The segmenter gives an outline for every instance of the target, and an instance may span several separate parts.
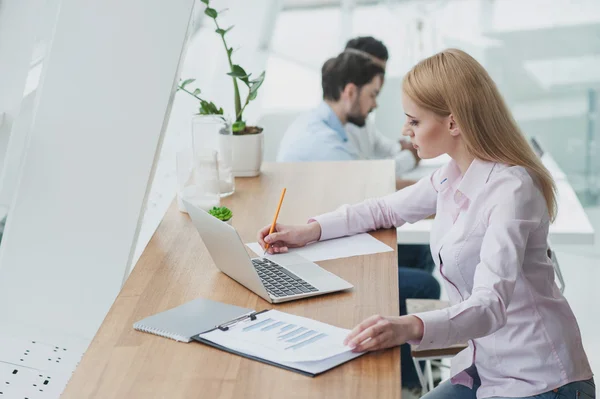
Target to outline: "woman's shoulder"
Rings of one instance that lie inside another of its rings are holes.
[[[501,163],[496,163],[490,175],[489,181],[491,182],[499,180],[503,180],[519,182],[519,181],[527,185],[534,185],[534,182],[531,176],[525,167],[516,165],[509,165]]]
[[[485,202],[491,208],[501,204],[510,207],[533,210],[531,209],[546,210],[545,198],[538,184],[525,167],[508,165],[500,163],[496,163],[490,175],[487,185]]]

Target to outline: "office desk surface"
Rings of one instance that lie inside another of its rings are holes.
[[[571,245],[594,244],[594,229],[587,215],[565,175],[549,153],[542,155],[542,161],[554,177],[557,186],[558,212],[555,222],[549,228],[549,239],[552,244]],[[429,218],[412,224],[407,224],[398,228],[398,244],[429,244],[429,238],[433,223]],[[418,168],[406,174],[405,178],[417,180],[428,175],[451,160],[448,156],[442,156],[434,159],[423,160]]]
[[[328,295],[277,305],[271,305],[217,270],[187,214],[180,213],[173,203],[117,298],[63,394],[62,399],[101,398],[332,398],[400,398],[400,358],[398,349],[365,355],[315,378],[311,378],[253,361],[197,343],[187,344],[132,330],[133,323],[143,318],[179,305],[198,297],[202,297],[259,310],[273,308],[350,329],[364,319],[374,314],[399,315],[396,251],[365,256],[318,262],[322,266],[355,285],[354,291]],[[257,229],[271,222],[283,186],[288,188],[279,217],[279,223],[290,224],[305,223],[309,217],[332,210],[343,203],[357,202],[368,197],[384,195],[393,192],[395,187],[393,161],[354,161],[350,162],[287,164],[264,164],[259,178],[236,178],[236,193],[221,202],[233,210],[233,224],[245,242],[254,241]],[[395,249],[396,231],[392,229],[372,233],[379,239]]]

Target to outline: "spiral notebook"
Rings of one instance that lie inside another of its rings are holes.
[[[132,327],[136,330],[154,334],[160,336],[183,342],[190,342],[192,337],[201,332],[213,329],[214,327],[231,320],[252,313],[253,310],[200,298],[194,300],[169,310],[153,315],[135,323]]]

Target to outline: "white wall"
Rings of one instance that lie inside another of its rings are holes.
[[[4,161],[8,146],[13,123],[17,117],[29,68],[37,27],[38,18],[42,0],[20,0],[18,1],[4,1],[0,3],[0,146],[0,197],[3,190]],[[8,206],[8,202],[0,202],[0,206]]]
[[[89,338],[93,336],[119,290],[132,252],[156,155],[159,150],[177,80],[181,54],[184,48],[194,0],[132,0],[125,2],[117,0],[62,0],[57,21],[44,65],[33,114],[33,121],[16,195],[13,201],[0,253],[0,319],[4,323],[34,323]]]

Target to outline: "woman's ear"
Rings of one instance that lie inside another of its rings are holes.
[[[452,136],[456,137],[460,135],[460,130],[454,118],[453,114],[450,114],[449,117],[449,131]]]

